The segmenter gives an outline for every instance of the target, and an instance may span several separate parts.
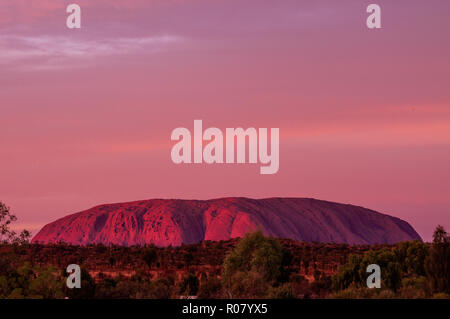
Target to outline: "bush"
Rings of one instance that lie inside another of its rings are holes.
[[[283,259],[283,251],[281,246],[277,239],[264,237],[260,230],[252,234],[247,234],[227,256],[224,261],[223,272],[223,284],[229,297],[241,297],[256,298],[266,296],[268,287],[274,285],[280,273]]]

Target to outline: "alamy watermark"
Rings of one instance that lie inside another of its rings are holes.
[[[370,288],[381,288],[381,268],[379,265],[375,264],[370,264],[369,266],[368,264],[366,271],[367,273],[371,273],[368,277],[366,281],[367,287]]]
[[[67,28],[72,29],[81,29],[81,7],[77,4],[73,4],[69,4],[66,9],[66,13],[69,14],[66,20],[66,24]],[[366,26],[370,29],[381,29],[381,7],[377,4],[369,4],[366,9],[366,12],[371,14],[366,18]]]
[[[246,129],[240,128],[225,128],[225,135],[219,128],[211,127],[203,131],[203,124],[202,120],[194,120],[194,129],[192,135],[189,129],[182,127],[177,128],[172,131],[171,136],[171,141],[179,141],[172,147],[171,154],[171,158],[174,163],[179,164],[184,163],[188,164],[193,163],[221,164],[226,163],[261,163],[260,174],[274,174],[278,172],[279,168],[279,128],[270,128],[270,144],[269,146],[268,128],[262,128],[256,129],[252,127]]]
[[[67,267],[66,271],[69,275],[66,281],[66,284],[69,289],[77,288],[81,288],[81,270],[79,265],[75,264],[71,264]]]

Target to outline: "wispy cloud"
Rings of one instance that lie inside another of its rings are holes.
[[[20,67],[22,63],[27,64],[28,70],[30,62],[34,68],[47,68],[67,66],[67,60],[72,59],[72,60],[83,59],[84,64],[85,60],[101,56],[108,56],[130,54],[149,54],[161,51],[166,49],[170,46],[183,40],[181,37],[166,35],[131,38],[110,38],[90,40],[69,38],[61,36],[40,36],[36,37],[24,36],[0,36],[0,65],[5,66]]]

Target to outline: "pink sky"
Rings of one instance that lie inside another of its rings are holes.
[[[269,197],[276,196],[310,197],[365,206],[406,220],[428,241],[437,223],[450,229],[450,21],[449,0],[414,1],[225,1],[37,0],[1,0],[0,8],[0,200],[6,203],[19,218],[17,226],[35,230],[55,219],[99,204],[161,197],[206,199],[227,196]],[[174,165],[170,158],[170,132],[177,127],[193,128],[193,119],[202,119],[204,127],[280,127],[280,171],[274,175],[259,175],[259,165]],[[73,1],[82,7],[82,30],[68,30],[65,25],[65,6]],[[366,6],[373,2],[382,6],[382,30],[368,30],[365,26]]]

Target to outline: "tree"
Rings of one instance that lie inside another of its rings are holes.
[[[395,252],[398,261],[402,267],[402,271],[408,275],[419,276],[425,276],[425,261],[429,253],[429,249],[427,244],[419,240],[412,241],[408,241],[402,242],[396,245]]]
[[[337,274],[333,275],[332,282],[333,288],[336,290],[342,290],[348,288],[351,284],[356,283],[361,283],[362,281],[360,276],[360,272],[362,257],[358,255],[351,254],[349,258],[348,262],[343,265],[339,267]]]
[[[380,266],[382,270],[382,287],[391,289],[395,292],[400,288],[402,276],[401,267],[396,258],[395,250],[388,248],[384,248],[379,250],[370,250],[365,252],[363,256],[355,255],[350,255],[349,260],[347,263],[340,267],[338,273],[332,278],[334,290],[340,290],[348,288],[353,284],[359,287],[364,287],[366,283],[365,280],[367,277],[367,266],[371,264],[376,264]]]
[[[56,276],[53,274],[58,272],[50,266],[45,269],[36,269],[39,275],[34,278],[30,283],[29,288],[29,296],[27,297],[33,298],[56,299],[60,299],[64,298],[63,288],[64,286],[64,282],[61,277]]]
[[[426,264],[426,270],[427,276],[430,280],[431,287],[434,292],[439,292],[450,293],[450,237],[442,225],[438,225],[433,236],[433,241]]]
[[[269,287],[275,284],[281,270],[283,255],[282,247],[277,239],[264,237],[262,231],[258,231],[252,234],[246,234],[244,238],[240,240],[236,247],[227,255],[224,261],[223,274],[223,282],[227,292],[230,297],[264,297]]]
[[[10,208],[5,205],[4,203],[0,202],[0,243],[14,243],[21,244],[28,243],[31,236],[30,232],[24,229],[18,236],[15,231],[11,230],[10,225],[17,220],[17,217],[10,212]]]

